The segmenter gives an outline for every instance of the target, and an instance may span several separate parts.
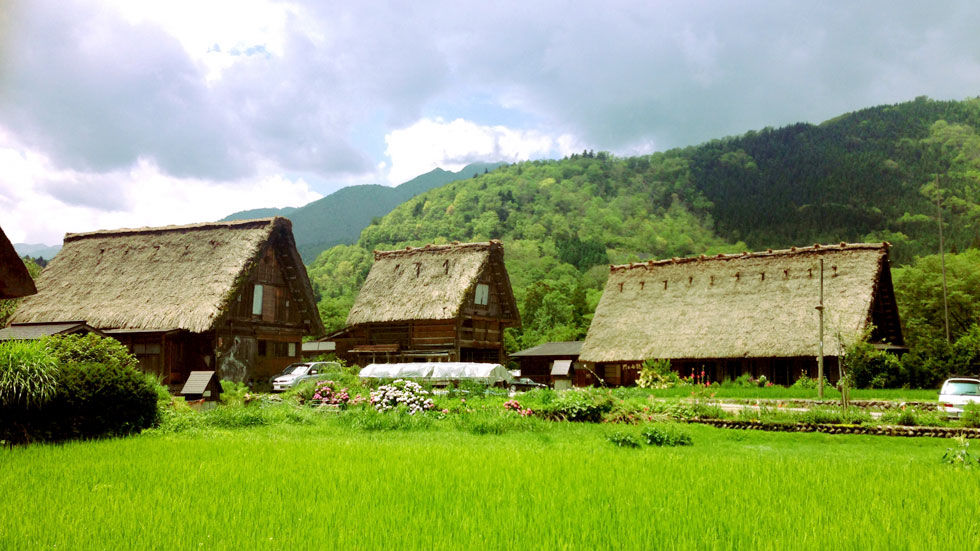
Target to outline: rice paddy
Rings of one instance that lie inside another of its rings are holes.
[[[0,549],[291,549],[300,548],[495,549],[504,548],[649,549],[693,548],[702,549],[898,549],[977,548],[980,516],[980,471],[947,466],[940,459],[951,442],[931,439],[740,432],[693,425],[681,427],[694,439],[690,447],[625,449],[612,446],[604,437],[621,426],[538,422],[532,430],[480,435],[435,424],[414,430],[362,430],[332,417],[308,423],[165,434],[157,432],[130,438],[0,450],[0,486],[5,504],[0,509]]]

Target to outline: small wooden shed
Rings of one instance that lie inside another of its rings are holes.
[[[180,392],[181,395],[188,401],[196,401],[200,400],[209,401],[219,401],[222,389],[218,378],[215,371],[192,371],[189,375]]]
[[[566,341],[564,342],[549,342],[511,354],[510,358],[514,360],[520,365],[521,377],[526,377],[538,383],[554,386],[571,386],[564,384],[572,379],[574,371],[574,365],[577,361],[584,341]]]
[[[890,272],[887,243],[844,243],[758,252],[661,260],[613,266],[578,359],[591,368],[577,371],[576,385],[602,383],[615,386],[635,384],[641,362],[650,359],[669,359],[680,375],[702,374],[713,382],[745,375],[762,376],[777,384],[791,384],[802,375],[815,376],[818,345],[818,306],[820,298],[821,260],[823,269],[825,375],[834,382],[838,376],[836,352],[852,344],[871,327],[870,342],[902,348],[904,343]]]
[[[471,362],[504,362],[503,330],[520,324],[518,309],[504,262],[503,245],[498,241],[477,243],[435,245],[391,251],[376,251],[374,263],[348,316],[346,329],[340,334],[332,336],[339,356],[357,364],[424,361]]]

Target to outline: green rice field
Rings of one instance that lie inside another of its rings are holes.
[[[944,464],[941,460],[950,440],[729,431],[695,424],[679,427],[693,438],[692,447],[619,449],[605,438],[623,426],[537,422],[503,434],[476,434],[435,424],[413,430],[363,430],[335,418],[313,422],[235,429],[146,434],[132,438],[0,449],[0,549],[511,549],[976,549],[980,544],[980,472]]]

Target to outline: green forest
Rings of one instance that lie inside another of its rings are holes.
[[[611,263],[846,241],[888,241],[893,245],[891,256],[907,340],[918,350],[950,362],[951,346],[938,346],[936,327],[943,328],[938,268],[938,214],[942,213],[952,300],[956,305],[951,342],[968,335],[980,336],[975,324],[980,314],[980,255],[980,99],[936,101],[921,97],[907,103],[863,109],[816,125],[800,123],[776,129],[768,128],[691,147],[629,158],[588,151],[558,160],[520,162],[434,189],[408,200],[364,229],[355,244],[338,245],[321,253],[308,267],[324,323],[330,332],[341,327],[372,262],[372,251],[455,241],[503,240],[508,268],[524,326],[508,333],[507,347],[515,350],[554,340],[572,340],[584,337]]]

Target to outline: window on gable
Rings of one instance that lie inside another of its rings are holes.
[[[488,305],[489,295],[489,286],[486,284],[479,283],[481,284],[477,284],[475,291],[475,297],[474,301],[476,305],[481,305],[485,306]]]
[[[256,284],[253,291],[252,314],[258,316],[262,315],[263,303],[263,286],[260,284]]]

